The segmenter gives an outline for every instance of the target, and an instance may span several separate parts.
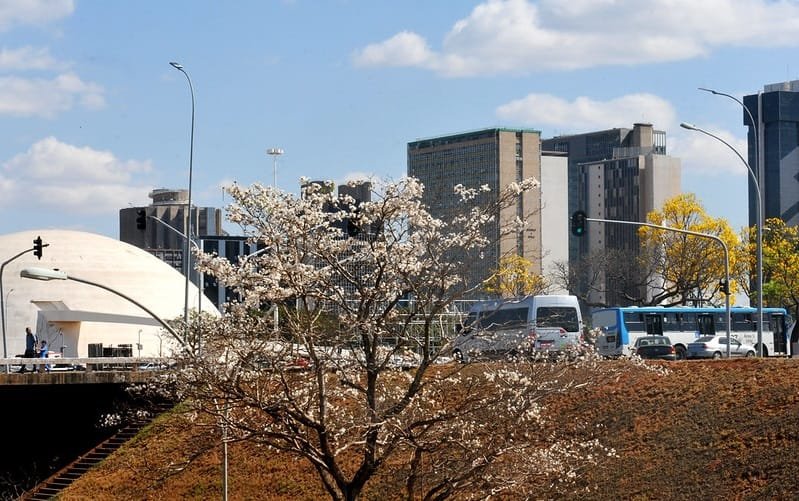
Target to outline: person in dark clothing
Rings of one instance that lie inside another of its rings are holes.
[[[37,340],[35,334],[32,333],[30,327],[26,327],[26,342],[25,347],[24,358],[36,358],[36,350]],[[26,364],[23,364],[18,372],[22,373],[26,373]]]

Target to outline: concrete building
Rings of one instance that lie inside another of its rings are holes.
[[[666,155],[666,135],[664,131],[654,130],[651,126],[644,124],[636,124],[631,128],[617,128],[572,135],[559,136],[542,140],[542,150],[546,152],[560,152],[568,155],[568,213],[571,214],[578,210],[584,210],[586,197],[584,185],[580,181],[580,165],[590,162],[600,161],[614,158],[615,152],[622,152],[629,148],[645,148],[650,148],[654,154]],[[570,235],[569,246],[569,261],[573,262],[580,258],[581,252],[581,241],[575,237]]]
[[[544,146],[569,153],[569,213],[583,209],[590,218],[644,222],[648,213],[661,207],[666,200],[681,194],[681,165],[679,159],[667,155],[665,133],[654,130],[650,124],[635,124],[633,129],[616,129],[550,139],[543,142]],[[623,250],[633,255],[638,254],[639,244],[637,226],[591,223],[584,237],[571,237],[569,253],[571,263],[594,251],[608,249]],[[610,304],[626,304],[622,294],[607,294],[603,292],[589,298],[591,302]]]
[[[120,240],[145,250],[156,256],[182,272],[183,268],[183,250],[185,244],[182,235],[186,233],[186,209],[188,198],[188,190],[156,189],[148,195],[153,201],[149,206],[124,208],[119,211],[119,230]],[[211,207],[192,207],[191,213],[192,221],[192,231],[195,241],[206,236],[220,236],[226,234],[222,229],[222,214],[220,209]],[[198,284],[198,277],[193,273],[192,281]]]
[[[106,237],[90,233],[49,229],[23,232],[0,236],[0,254],[10,257],[32,247],[32,242],[38,235],[47,244],[39,261],[29,252],[8,263],[2,275],[2,304],[4,316],[4,347],[10,357],[25,352],[25,328],[29,326],[37,333],[40,340],[47,340],[51,350],[72,357],[89,357],[89,346],[101,344],[105,347],[128,347],[133,356],[168,356],[178,345],[152,316],[134,304],[102,288],[70,280],[42,281],[19,277],[22,269],[32,267],[60,270],[73,277],[96,283],[123,294],[143,305],[165,321],[183,317],[185,279],[181,273],[149,253],[134,246]],[[191,285],[189,297],[190,308],[197,309],[199,290]],[[202,302],[202,312],[219,313],[212,305]]]
[[[748,162],[758,177],[764,209],[763,214],[764,220],[771,218],[782,218],[788,225],[795,226],[799,224],[799,80],[765,85],[763,92],[745,96],[743,102],[752,114],[755,124],[751,123],[746,111],[742,109],[744,125],[748,126]],[[756,192],[751,178],[749,184],[749,226],[755,226],[757,222]],[[758,127],[762,132],[760,147],[756,144]]]
[[[529,129],[490,128],[469,132],[408,142],[407,175],[418,178],[425,186],[423,201],[435,217],[448,220],[461,213],[463,208],[452,188],[457,184],[475,188],[488,184],[491,190],[481,202],[487,205],[496,200],[496,193],[510,183],[531,177],[538,179],[542,184],[540,189],[523,194],[514,208],[499,216],[504,219],[520,216],[528,216],[529,227],[514,238],[506,238],[487,249],[482,260],[473,264],[467,280],[470,285],[477,285],[490,276],[497,267],[502,256],[517,254],[533,263],[535,274],[545,274],[550,263],[567,259],[565,251],[568,227],[568,215],[566,204],[566,158],[562,156],[541,157],[540,131]],[[486,229],[491,240],[497,240],[498,225]]]

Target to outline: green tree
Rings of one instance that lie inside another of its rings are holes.
[[[497,270],[484,282],[484,289],[487,293],[496,295],[503,298],[518,297],[545,293],[549,285],[545,277],[534,273],[532,269],[532,264],[528,259],[515,254],[501,257]]]
[[[642,254],[652,260],[652,268],[657,279],[652,285],[651,304],[675,305],[684,304],[693,299],[700,299],[715,304],[722,303],[724,296],[720,283],[724,278],[724,251],[718,243],[712,239],[642,226],[639,230]],[[739,239],[726,220],[709,216],[694,194],[688,193],[679,195],[666,201],[661,211],[653,211],[648,214],[647,221],[654,224],[716,236],[723,240],[728,247],[731,282],[730,294],[735,296],[738,280],[733,280],[739,259]]]

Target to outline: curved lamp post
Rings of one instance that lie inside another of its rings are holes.
[[[751,166],[735,148],[722,138],[701,128],[684,122],[679,125],[685,129],[699,132],[715,139],[725,145],[734,152],[747,168],[749,173],[752,178],[755,189],[757,200],[756,218],[758,223],[756,235],[757,261],[756,268],[758,296],[757,313],[757,344],[758,356],[762,357],[763,353],[762,332],[762,293],[763,283],[762,260],[762,201],[760,187],[758,180]]]
[[[188,238],[183,232],[181,232],[171,225],[158,217],[152,215],[147,217],[152,219],[183,238],[189,241],[199,253],[202,251],[201,246],[193,240]],[[204,273],[199,273],[198,276],[199,280],[198,289],[198,314],[202,314],[202,297],[204,294]],[[198,354],[200,350],[200,344],[199,339],[200,333],[198,333],[197,346]]]
[[[139,307],[147,313],[160,324],[166,330],[185,348],[186,346],[185,342],[171,326],[144,305],[122,293],[105,285],[94,282],[69,275],[63,271],[44,268],[31,267],[20,270],[20,277],[45,281],[56,280],[69,280],[97,287],[117,295]]]
[[[707,88],[700,87],[699,90],[726,97],[734,101],[740,105],[746,113],[749,118],[753,128],[755,128],[755,165],[758,175],[756,177],[751,167],[747,164],[758,198],[756,216],[757,221],[756,236],[756,253],[757,297],[757,324],[758,356],[762,356],[762,330],[763,316],[762,312],[763,302],[762,239],[762,231],[764,223],[762,211],[763,211],[759,180],[761,162],[759,154],[760,147],[761,133],[759,123],[756,127],[753,116],[749,108],[739,99],[732,95]]]
[[[186,76],[190,88],[192,109],[191,114],[190,149],[189,168],[187,209],[186,235],[192,236],[192,216],[191,212],[192,208],[192,185],[193,163],[193,147],[194,133],[195,111],[195,100],[192,82],[188,74],[182,65],[176,62],[168,63]],[[191,263],[190,238],[186,238],[184,245],[184,256],[185,292],[184,316],[185,336],[188,337],[189,324],[188,320],[189,298],[189,286],[191,270]]]
[[[627,225],[641,226],[696,236],[701,237],[708,238],[718,243],[722,248],[724,255],[725,282],[729,288],[729,249],[725,242],[719,237],[715,235],[677,228],[672,228],[667,226],[635,221],[628,221],[610,220],[595,218],[585,218],[585,221],[589,221]],[[725,307],[726,329],[727,344],[726,355],[729,360],[730,357],[730,344],[729,342],[731,334],[731,312],[729,296],[729,291],[725,295]]]

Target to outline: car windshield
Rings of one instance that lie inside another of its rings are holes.
[[[715,338],[712,336],[704,336],[697,339],[696,342],[709,342],[713,340]]]

